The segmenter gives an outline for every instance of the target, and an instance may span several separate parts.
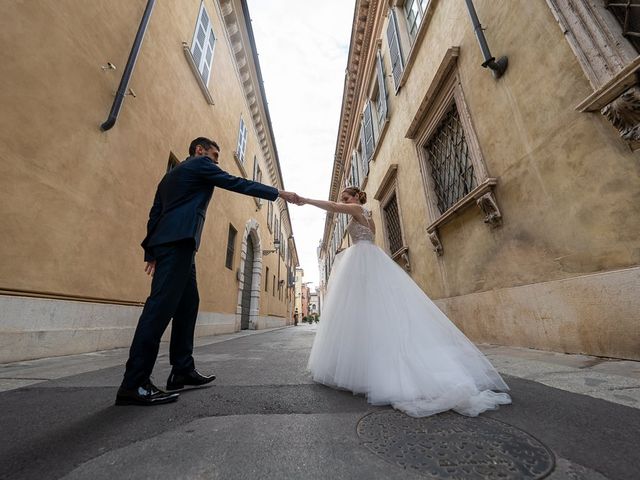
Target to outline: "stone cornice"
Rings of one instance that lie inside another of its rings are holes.
[[[357,0],[354,11],[351,34],[350,46],[345,77],[342,102],[330,188],[329,199],[335,201],[339,192],[341,179],[346,158],[351,153],[345,150],[348,148],[352,127],[355,121],[359,119],[360,112],[357,108],[359,104],[360,94],[365,83],[366,66],[372,41],[374,27],[378,16],[378,7],[385,1],[379,0]],[[335,215],[327,212],[324,236],[322,243],[327,244],[331,224]]]

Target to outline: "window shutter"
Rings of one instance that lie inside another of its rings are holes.
[[[396,15],[394,9],[390,10],[389,20],[387,28],[387,39],[389,47],[392,71],[396,92],[399,88],[400,78],[404,68],[398,32]]]
[[[388,110],[387,107],[387,94],[385,82],[385,78],[384,69],[381,52],[378,49],[377,56],[377,72],[379,92],[378,101],[378,108],[379,122],[382,123],[387,117]]]
[[[240,120],[240,125],[237,146],[237,156],[241,163],[244,163],[244,158],[246,145],[247,129],[244,122],[242,118]]]
[[[375,145],[374,132],[373,127],[371,102],[367,101],[364,113],[364,119],[363,119],[365,138],[365,159],[367,163],[371,160],[373,153]]]
[[[361,127],[361,154],[360,158],[362,162],[363,175],[365,179],[368,174],[369,170],[368,161],[366,160],[365,147],[365,141],[364,124],[362,124]]]

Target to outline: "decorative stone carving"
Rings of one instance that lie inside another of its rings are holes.
[[[502,223],[502,216],[500,211],[497,205],[493,192],[488,192],[483,195],[476,200],[477,204],[481,209],[485,215],[484,222],[489,224],[493,228],[500,226]]]
[[[409,258],[408,251],[406,251],[402,253],[400,257],[401,259],[404,263],[404,269],[408,272],[412,271],[411,270],[411,266]]]
[[[619,130],[621,138],[628,142],[633,151],[640,149],[640,89],[637,85],[628,89],[617,98],[603,108],[600,112]]]
[[[434,248],[435,253],[440,257],[443,253],[443,248],[438,235],[437,231],[436,231],[429,233],[429,238]]]

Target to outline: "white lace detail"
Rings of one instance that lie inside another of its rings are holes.
[[[352,217],[347,227],[347,231],[349,234],[353,243],[357,243],[360,241],[367,241],[374,242],[374,235],[371,229],[367,226],[363,225],[358,222]],[[371,218],[371,211],[362,206],[364,217],[366,218],[368,222]]]

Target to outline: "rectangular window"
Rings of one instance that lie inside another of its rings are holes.
[[[254,155],[254,159],[253,180],[257,182],[262,183],[262,172],[260,168],[257,156]],[[254,199],[259,207],[263,204],[263,199],[255,197],[254,198]]]
[[[235,250],[235,242],[237,231],[233,226],[234,225],[229,224],[227,251],[225,265],[228,269],[233,269],[233,261]]]
[[[354,150],[352,154],[352,161],[351,165],[352,171],[352,180],[351,184],[359,187],[362,185],[360,171],[360,167],[359,163],[360,163],[358,152]]]
[[[191,52],[196,66],[205,85],[208,85],[211,69],[215,42],[216,40],[210,19],[203,2],[201,5],[195,32],[191,47]]]
[[[367,100],[366,106],[364,112],[363,120],[364,144],[365,160],[366,158],[367,164],[371,159],[374,151],[375,145],[375,141],[374,134],[372,113],[371,102]]]
[[[276,279],[275,275],[273,275],[272,288],[272,296],[276,297],[275,296],[275,289]]]
[[[394,82],[396,93],[400,87],[400,80],[404,67],[398,31],[397,22],[395,11],[391,8],[390,12],[386,35],[389,48],[392,73],[394,80]]]
[[[460,121],[457,106],[454,102],[441,121],[425,147],[432,177],[439,211],[443,213],[458,201],[467,195],[477,185],[473,165],[466,140],[464,130]]]
[[[390,250],[392,256],[398,252],[399,250],[403,248],[403,241],[396,194],[394,192],[392,195],[383,207],[387,237]]]
[[[273,219],[274,215],[273,214],[273,202],[269,200],[267,207],[267,225],[269,229],[270,232],[274,231],[273,230]]]
[[[269,271],[269,267],[266,267],[265,282],[265,292],[268,292],[268,287]]]
[[[387,118],[388,113],[387,102],[387,94],[385,80],[385,75],[383,61],[381,52],[378,49],[377,56],[377,66],[378,94],[376,103],[378,119],[379,130],[381,130],[384,123]]]
[[[240,124],[237,145],[236,151],[236,155],[239,161],[244,165],[247,137],[247,129],[243,118],[240,119]]]
[[[284,233],[281,229],[280,234],[280,255],[283,260],[285,257],[286,244],[284,240]]]
[[[622,29],[622,35],[632,44],[636,51],[640,52],[640,0],[606,0],[606,8],[610,10],[619,23]]]
[[[411,38],[414,39],[421,24],[423,19],[425,10],[430,0],[407,0],[404,5],[404,9],[407,22],[407,29]]]

